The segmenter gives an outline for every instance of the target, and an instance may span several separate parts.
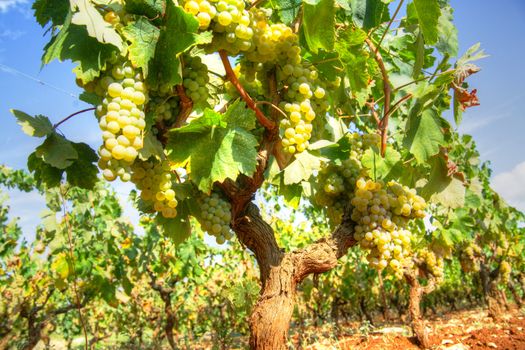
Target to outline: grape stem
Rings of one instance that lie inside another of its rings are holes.
[[[267,129],[270,130],[275,129],[276,125],[273,121],[269,120],[256,105],[254,101],[245,90],[237,78],[233,70],[229,61],[227,53],[223,50],[219,50],[219,54],[222,62],[226,72],[226,76],[228,80],[232,83],[240,95],[242,99],[246,102],[247,106],[255,112],[257,120]]]
[[[82,113],[96,109],[95,107],[91,107],[91,108],[84,109],[76,112],[66,117],[55,124],[53,125],[53,129],[55,129],[63,123],[75,116]]]
[[[384,32],[377,45],[376,49],[374,53],[377,53],[377,51],[389,30],[396,17],[400,10],[403,4],[404,0],[400,0],[400,1],[395,11],[386,28]]]
[[[373,44],[371,40],[367,38],[365,41],[374,55],[374,59],[375,59],[378,65],[382,75],[383,83],[384,100],[383,117],[378,125],[378,128],[381,134],[381,156],[384,157],[386,149],[388,123],[390,112],[391,95],[392,91],[391,84],[389,80],[388,74],[381,55],[377,47]]]
[[[185,122],[189,116],[192,110],[193,106],[193,102],[187,95],[183,86],[178,84],[175,88],[178,95],[180,99],[180,105],[181,109],[174,124],[174,127],[177,128],[181,127]]]

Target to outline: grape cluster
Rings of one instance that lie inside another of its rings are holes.
[[[209,196],[204,196],[199,199],[200,214],[199,221],[203,229],[215,237],[218,244],[222,244],[227,240],[231,239],[232,235],[229,224],[231,220],[231,206],[229,202],[221,198],[219,194],[214,192]]]
[[[500,268],[500,272],[502,283],[505,285],[507,285],[510,279],[510,277],[512,269],[511,265],[506,261],[505,260],[501,262]]]
[[[477,272],[480,270],[479,259],[478,259],[481,253],[481,248],[475,243],[471,242],[462,250],[459,258],[463,271],[468,272]]]
[[[131,179],[136,186],[141,192],[140,197],[145,203],[151,205],[155,211],[160,213],[164,218],[173,218],[177,216],[177,212],[176,208],[178,204],[175,192],[172,188],[173,184],[171,171],[169,163],[165,160],[161,161],[151,160],[146,161],[138,160],[132,166],[133,173]]]
[[[415,258],[425,265],[426,269],[431,275],[435,277],[438,283],[443,282],[444,272],[444,261],[443,257],[431,250],[425,248],[418,251]]]
[[[392,181],[385,184],[361,178],[356,181],[354,196],[351,201],[353,208],[351,218],[356,223],[354,236],[362,248],[370,250],[367,259],[372,267],[380,270],[390,266],[397,275],[402,274],[402,267],[408,263],[408,257],[411,239],[411,232],[406,229],[409,219],[425,217],[424,211],[426,204],[424,199],[417,195],[415,191]]]
[[[103,175],[106,180],[112,181],[119,177],[123,181],[130,181],[130,167],[136,158],[139,150],[143,147],[143,132],[146,125],[145,121],[144,106],[148,98],[141,74],[132,67],[128,61],[121,64],[114,64],[109,74],[98,80],[93,91],[104,98],[101,105],[97,106],[96,113],[99,118],[99,126],[102,131],[102,136],[104,143],[99,149],[99,166],[103,171]]]
[[[381,140],[378,134],[367,134],[351,133],[346,136],[351,149],[348,159],[335,163],[329,163],[323,166],[318,175],[318,183],[320,187],[316,192],[315,199],[316,203],[327,208],[327,214],[332,224],[336,225],[341,222],[343,211],[348,202],[353,198],[356,181],[361,177],[366,177],[367,171],[362,166],[360,160],[365,150],[373,145],[377,146]]]
[[[251,49],[254,32],[251,26],[251,13],[245,9],[245,2],[242,0],[222,0],[218,1],[214,0],[209,1],[205,0],[191,0],[183,2],[183,6],[185,11],[194,15],[199,22],[200,30],[206,30],[211,29],[214,33],[214,37],[210,47],[215,51],[223,49],[234,55]]]
[[[209,94],[209,90],[206,85],[209,83],[208,68],[202,61],[200,57],[198,56],[193,57],[189,55],[184,55],[184,62],[185,66],[183,70],[183,85],[189,98],[193,101],[194,106],[206,103]]]

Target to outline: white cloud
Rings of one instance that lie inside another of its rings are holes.
[[[0,0],[0,13],[5,13],[11,9],[18,7],[18,5],[27,3],[27,0]]]
[[[1,31],[0,32],[0,41],[2,41],[4,39],[12,40],[16,40],[18,39],[25,34],[25,32],[18,30],[5,29]],[[3,0],[0,0],[0,4],[1,2]]]
[[[493,176],[491,183],[493,188],[511,205],[522,211],[525,211],[525,160],[517,165],[510,171],[501,173]]]
[[[470,134],[476,130],[482,128],[495,122],[502,119],[513,115],[510,113],[503,113],[490,117],[483,118],[477,117],[473,117],[469,119],[463,121],[463,122],[459,127],[459,132],[464,133]]]

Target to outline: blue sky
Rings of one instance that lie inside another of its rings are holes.
[[[455,9],[455,21],[459,31],[460,50],[461,54],[474,43],[481,42],[483,49],[491,56],[478,62],[483,70],[469,79],[470,86],[477,88],[481,106],[469,109],[459,130],[472,134],[477,142],[483,160],[491,160],[493,171],[493,186],[512,204],[525,211],[525,145],[523,109],[521,102],[525,100],[525,71],[521,68],[525,51],[523,39],[525,35],[525,0],[502,0],[496,3],[492,1],[470,1],[452,0],[452,5]],[[76,98],[81,90],[74,84],[73,65],[69,62],[54,62],[41,70],[40,59],[43,47],[49,38],[32,17],[31,1],[17,0],[0,0],[0,121],[0,162],[15,168],[25,167],[27,155],[42,141],[24,135],[9,112],[10,108],[20,109],[30,114],[45,114],[54,122],[87,106]],[[84,113],[59,128],[69,139],[86,142],[96,149],[99,142],[99,132],[92,113]],[[29,229],[36,224],[38,214],[44,207],[43,201],[37,195],[10,192],[13,215],[20,216],[22,225]],[[119,184],[115,188],[125,199],[130,186]],[[130,206],[126,205],[130,217],[135,215]]]

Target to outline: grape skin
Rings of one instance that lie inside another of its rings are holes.
[[[232,237],[232,233],[230,228],[231,214],[231,206],[229,202],[221,198],[219,194],[214,192],[209,196],[203,196],[199,199],[200,215],[197,217],[204,231],[215,237],[218,244],[223,244],[226,240],[230,240]]]

